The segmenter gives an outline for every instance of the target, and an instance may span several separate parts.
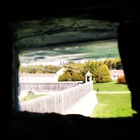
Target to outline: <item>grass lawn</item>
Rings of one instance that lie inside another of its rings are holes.
[[[127,84],[119,84],[115,81],[110,81],[112,82],[104,83],[99,83],[93,82],[93,87],[95,91],[98,87],[99,91],[105,91],[103,92],[110,91],[115,91],[113,92],[122,91],[120,92],[126,91],[124,92],[128,91],[129,93],[129,90]]]
[[[132,116],[133,113],[137,113],[135,111],[131,109],[131,96],[128,92],[128,94],[96,94],[98,101],[98,103],[93,110],[91,115],[90,117],[106,118],[113,117],[123,117]]]
[[[46,96],[48,94],[35,94],[37,95],[32,94],[30,95],[25,96],[19,100],[21,101],[19,102],[22,102],[34,99],[42,96]]]

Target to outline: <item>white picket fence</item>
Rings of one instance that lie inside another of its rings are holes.
[[[59,91],[56,93],[50,95],[39,97],[39,98],[28,101],[27,101],[20,103],[21,111],[25,111],[36,112],[43,113],[47,112],[49,113],[53,112],[63,114],[65,111],[66,110],[74,104],[80,99],[86,95],[93,90],[93,82],[86,82],[88,83],[80,84],[77,86],[68,89],[62,90],[64,91]]]

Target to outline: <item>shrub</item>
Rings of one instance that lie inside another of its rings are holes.
[[[118,83],[121,84],[126,84],[126,81],[125,76],[119,76],[117,80]]]

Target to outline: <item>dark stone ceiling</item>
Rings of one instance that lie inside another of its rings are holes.
[[[32,53],[38,51],[51,51],[57,48],[61,48],[62,51],[64,48],[71,47],[73,48],[80,45],[84,43],[91,43],[95,41],[101,41],[113,39],[117,39],[117,29],[118,25],[125,23],[139,21],[140,17],[138,13],[140,13],[139,5],[120,5],[114,1],[115,4],[111,5],[112,4],[104,4],[94,3],[94,6],[89,4],[77,5],[73,6],[69,5],[65,6],[61,5],[61,6],[54,7],[50,4],[45,6],[41,3],[42,7],[41,10],[35,9],[38,7],[27,7],[23,10],[24,6],[16,8],[15,11],[19,10],[18,11],[19,14],[15,14],[14,11],[11,11],[10,22],[10,27],[12,31],[13,35],[13,45],[15,50],[24,53]],[[76,54],[80,51],[83,53],[80,49],[73,53]],[[37,57],[34,53],[33,60]],[[80,57],[74,58],[70,59],[81,59]],[[91,54],[89,58],[94,57]],[[66,50],[63,54],[67,54]],[[40,55],[39,57],[44,57]]]

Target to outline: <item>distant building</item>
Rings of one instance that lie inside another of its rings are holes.
[[[119,76],[124,76],[124,71],[122,70],[110,70],[110,75],[112,80],[117,80]]]
[[[47,74],[37,73],[33,74],[27,73],[24,73],[20,74],[20,82],[23,83],[40,83],[53,82],[57,82],[58,81],[57,78],[56,74],[52,74],[48,73],[50,74],[46,73]]]
[[[59,72],[53,73],[36,73],[32,74],[28,73],[21,73],[20,76],[20,83],[41,83],[54,82],[58,82],[58,79],[61,74],[63,74],[63,71],[66,69],[63,68],[58,71]]]

